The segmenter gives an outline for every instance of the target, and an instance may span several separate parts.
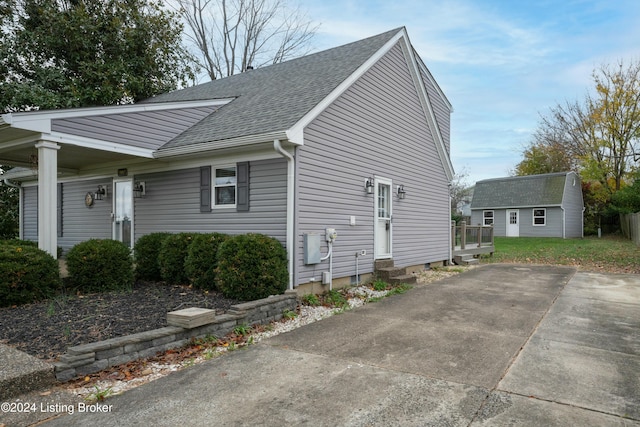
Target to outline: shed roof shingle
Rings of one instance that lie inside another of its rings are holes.
[[[568,172],[559,173],[490,179],[476,182],[471,205],[471,209],[503,208],[516,207],[546,206],[561,205],[562,203],[565,183]]]
[[[369,38],[285,62],[265,67],[157,96],[143,102],[161,102],[229,98],[235,99],[164,145],[161,149],[181,147],[204,142],[209,142],[287,130],[297,123],[303,116],[318,104],[391,39],[403,29],[399,28]]]

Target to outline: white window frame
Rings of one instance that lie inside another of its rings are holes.
[[[535,208],[533,209],[532,210],[532,225],[535,227],[539,227],[546,226],[546,208]],[[536,224],[536,219],[542,218],[544,223],[540,224]],[[543,216],[536,216],[536,211],[541,211],[543,212]]]
[[[212,166],[212,208],[217,209],[236,208],[237,204],[237,164],[229,164],[227,165]],[[225,187],[229,187],[233,186],[234,192],[234,201],[232,205],[231,203],[225,204],[217,204],[216,189]],[[235,172],[235,181],[231,184],[216,184],[216,179],[217,171],[222,169],[233,169]]]
[[[494,210],[483,210],[482,213],[482,225],[485,226],[490,226],[495,224],[495,214]],[[490,217],[486,217],[485,214],[490,212],[491,214],[491,224],[487,224],[486,221]]]

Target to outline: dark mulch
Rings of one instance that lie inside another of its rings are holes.
[[[220,314],[239,301],[230,300],[215,292],[206,292],[184,286],[167,285],[163,283],[137,283],[131,291],[114,292],[86,295],[61,296],[44,302],[0,309],[0,341],[36,357],[46,360],[54,360],[69,347],[150,330],[166,326],[166,312],[192,307],[215,309]]]

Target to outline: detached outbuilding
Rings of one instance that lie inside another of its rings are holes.
[[[553,237],[570,238],[583,237],[583,217],[584,207],[580,177],[574,172],[557,173],[501,178],[480,181],[476,183],[471,206],[471,224],[478,224],[486,226],[494,225],[494,236],[519,237]]]
[[[357,42],[165,94],[137,104],[64,110],[11,113],[0,116],[0,164],[28,167],[11,170],[2,178],[21,188],[21,238],[38,241],[40,247],[55,255],[57,246],[66,251],[79,242],[93,238],[115,238],[132,247],[140,236],[159,231],[180,232],[264,233],[282,241],[289,255],[289,287],[338,279],[347,283],[357,281],[360,274],[371,273],[383,261],[401,267],[419,268],[450,259],[450,214],[448,185],[453,175],[450,157],[450,103],[411,44],[405,28],[398,28]]]

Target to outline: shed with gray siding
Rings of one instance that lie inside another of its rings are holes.
[[[449,203],[448,186],[453,174],[450,158],[450,123],[451,105],[422,60],[410,44],[406,30],[401,28],[311,55],[161,95],[134,105],[5,114],[0,121],[0,162],[23,167],[34,152],[38,152],[38,166],[27,169],[13,169],[6,177],[22,185],[21,237],[38,241],[42,248],[51,252],[50,240],[65,249],[90,238],[115,238],[133,245],[140,236],[157,231],[221,232],[231,234],[254,232],[275,236],[288,248],[290,287],[319,281],[331,269],[333,278],[343,278],[347,282],[357,280],[356,273],[372,273],[376,259],[393,259],[396,265],[416,267],[449,260]],[[333,242],[331,263],[304,257],[312,249],[328,255],[327,228],[337,231],[337,239]],[[56,169],[57,194],[39,192],[44,176],[53,176],[47,167]],[[57,230],[38,226],[38,212],[57,212]],[[311,241],[321,243],[316,249],[305,246]],[[99,187],[106,190],[102,197],[97,197]]]
[[[476,183],[471,204],[471,224],[494,225],[494,236],[521,237],[553,237],[570,238],[583,237],[583,217],[584,207],[580,177],[574,172],[556,173],[491,179],[480,181]]]

